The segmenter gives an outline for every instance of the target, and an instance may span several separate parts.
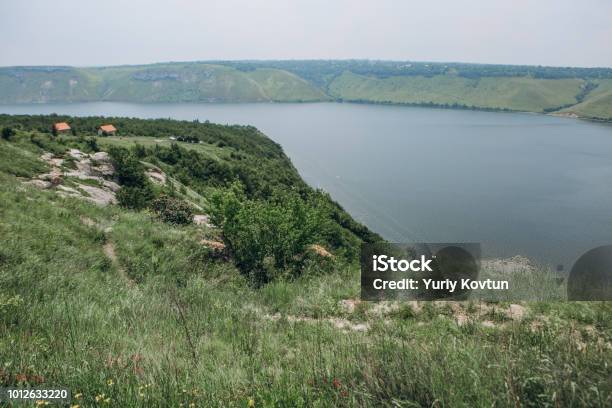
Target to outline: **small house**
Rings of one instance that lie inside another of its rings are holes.
[[[111,136],[112,136],[116,135],[117,129],[111,124],[107,124],[105,125],[101,125],[98,129],[98,135]]]
[[[70,132],[71,128],[66,122],[58,122],[53,125],[53,133],[55,134],[66,133]]]

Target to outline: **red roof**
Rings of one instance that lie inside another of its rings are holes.
[[[112,132],[116,132],[117,130],[112,124],[108,124],[106,125],[101,125],[100,128],[103,131],[108,133]]]
[[[71,129],[69,125],[65,122],[58,122],[60,123],[55,123],[53,126],[56,131],[67,131]]]

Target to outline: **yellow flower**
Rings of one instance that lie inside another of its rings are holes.
[[[110,378],[107,382],[108,387],[109,386],[112,386],[114,383],[115,382],[111,379]]]
[[[77,399],[81,399],[82,397],[82,393],[78,393],[74,395],[74,398]]]
[[[250,398],[248,401],[248,407],[251,408],[255,407],[255,402],[253,398]]]
[[[37,400],[36,402],[36,406],[44,406],[49,405],[49,402],[44,400]]]
[[[103,401],[107,404],[109,404],[111,402],[111,398],[107,398]]]
[[[105,394],[100,394],[95,397],[96,402],[99,402],[105,398]]]
[[[194,402],[192,402],[189,404],[189,408],[195,408],[195,406],[196,406]]]
[[[71,405],[71,407],[69,408],[80,408],[80,405],[78,404],[74,404],[76,405]]]

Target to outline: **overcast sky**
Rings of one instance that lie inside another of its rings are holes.
[[[612,66],[612,0],[261,0],[0,0],[0,65],[75,65],[82,66],[221,59],[336,59],[359,58],[425,61],[446,61],[574,66]]]

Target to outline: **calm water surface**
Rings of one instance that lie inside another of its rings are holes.
[[[507,256],[522,254],[551,265],[564,264],[567,269],[580,254],[598,245],[612,243],[612,126],[540,115],[442,110],[393,106],[324,103],[312,104],[133,104],[107,103],[0,106],[2,113],[59,113],[75,115],[110,115],[149,118],[165,117],[233,124],[252,124],[280,143],[307,182],[328,192],[359,220],[391,241],[466,242],[482,242],[485,256]]]

